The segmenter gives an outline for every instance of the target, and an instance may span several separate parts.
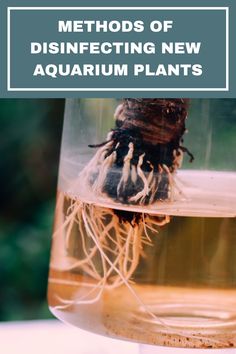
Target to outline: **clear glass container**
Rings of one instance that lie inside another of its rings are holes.
[[[157,100],[153,102],[143,99],[69,99],[66,103],[58,185],[58,192],[51,255],[48,295],[50,309],[57,318],[81,328],[100,334],[147,344],[194,348],[219,348],[236,347],[236,157],[236,100],[225,99]]]

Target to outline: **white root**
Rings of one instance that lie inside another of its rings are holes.
[[[134,196],[130,198],[130,202],[136,202],[140,201],[141,204],[142,202],[149,193],[149,184],[147,178],[146,178],[144,173],[141,168],[145,154],[142,154],[139,158],[138,164],[137,167],[137,173],[139,177],[140,177],[143,182],[143,189]]]
[[[129,203],[143,205],[148,200],[149,204],[155,203],[155,197],[159,187],[161,179],[164,178],[164,173],[167,174],[169,182],[169,187],[168,194],[165,199],[171,201],[173,201],[177,195],[175,191],[182,195],[180,187],[176,183],[174,179],[174,173],[181,166],[183,158],[183,151],[180,149],[173,151],[173,163],[171,171],[166,165],[162,164],[158,165],[158,172],[154,172],[154,167],[150,161],[145,162],[150,165],[151,170],[149,173],[143,171],[143,164],[145,156],[145,152],[139,156],[137,166],[132,161],[135,151],[135,146],[131,141],[128,146],[128,151],[123,160],[123,166],[119,182],[116,188],[116,193],[119,200],[124,193],[125,196],[125,190],[131,180],[134,185],[137,183],[138,177],[143,183],[142,189],[128,199]],[[113,152],[110,151],[114,143],[111,139],[111,134],[107,136],[108,141],[104,146],[100,147],[94,156],[78,176],[76,184],[82,184],[93,193],[99,196],[105,196],[106,178],[109,172],[112,168],[116,169],[116,164],[117,155],[116,150],[120,145],[119,141],[116,145]],[[76,188],[72,187],[74,191]]]
[[[173,188],[174,184],[174,180],[172,174],[171,174],[169,169],[164,163],[162,166],[165,172],[167,173],[169,185],[170,197],[170,201],[173,202],[174,200]]]
[[[107,157],[104,160],[99,171],[99,174],[92,188],[95,193],[101,193],[102,188],[104,184],[107,174],[107,173],[109,169],[113,164],[116,159],[116,153],[115,151],[112,153]]]
[[[82,180],[84,184],[84,182],[88,182],[91,176],[92,175],[98,173],[101,165],[103,162],[106,154],[112,144],[113,143],[109,141],[109,142],[100,148],[98,150],[93,157],[88,163],[81,173],[80,174],[78,179],[78,183]]]
[[[137,170],[135,165],[131,165],[131,180],[133,183],[134,185],[137,181]]]
[[[174,170],[176,170],[180,168],[181,168],[183,160],[184,155],[182,150],[180,149],[176,150],[178,151],[174,150],[173,153],[174,159],[173,164]]]
[[[123,190],[124,186],[128,181],[130,173],[130,162],[133,157],[134,147],[133,143],[129,143],[129,149],[127,154],[124,159],[124,163],[122,171],[122,177],[117,187],[117,194],[119,197],[121,190]]]

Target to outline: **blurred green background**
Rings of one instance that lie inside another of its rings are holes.
[[[51,317],[46,302],[46,291],[50,244],[55,200],[58,164],[64,107],[64,100],[58,99],[45,100],[41,99],[34,100],[28,99],[0,99],[0,106],[0,211],[0,321],[34,319]]]
[[[0,104],[0,237],[0,321],[45,318],[51,317],[46,302],[46,293],[50,246],[56,190],[57,176],[64,107],[64,99],[51,99],[47,100],[37,99],[1,99]],[[189,133],[185,138],[185,144],[195,156],[195,161],[192,168],[210,168],[235,170],[236,164],[235,152],[236,146],[236,99],[221,99],[217,100],[199,99],[192,100],[188,123]],[[190,167],[187,160],[186,167]]]

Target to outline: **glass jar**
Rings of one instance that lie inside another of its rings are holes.
[[[236,347],[236,161],[235,157],[236,111],[236,100],[214,99],[194,99],[190,101],[177,99],[68,99],[66,104],[60,163],[57,200],[51,256],[48,295],[50,309],[57,318],[81,328],[103,335],[149,344],[194,348],[217,348]]]

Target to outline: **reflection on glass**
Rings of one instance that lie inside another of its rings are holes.
[[[236,328],[236,266],[234,261],[236,254],[236,181],[235,164],[236,100],[188,100],[127,99],[121,102],[111,99],[84,99],[80,100],[68,100],[65,115],[57,200],[51,258],[48,295],[50,308],[58,318],[82,328],[105,335],[151,344],[200,348],[211,347],[215,348],[236,346],[235,334]]]

